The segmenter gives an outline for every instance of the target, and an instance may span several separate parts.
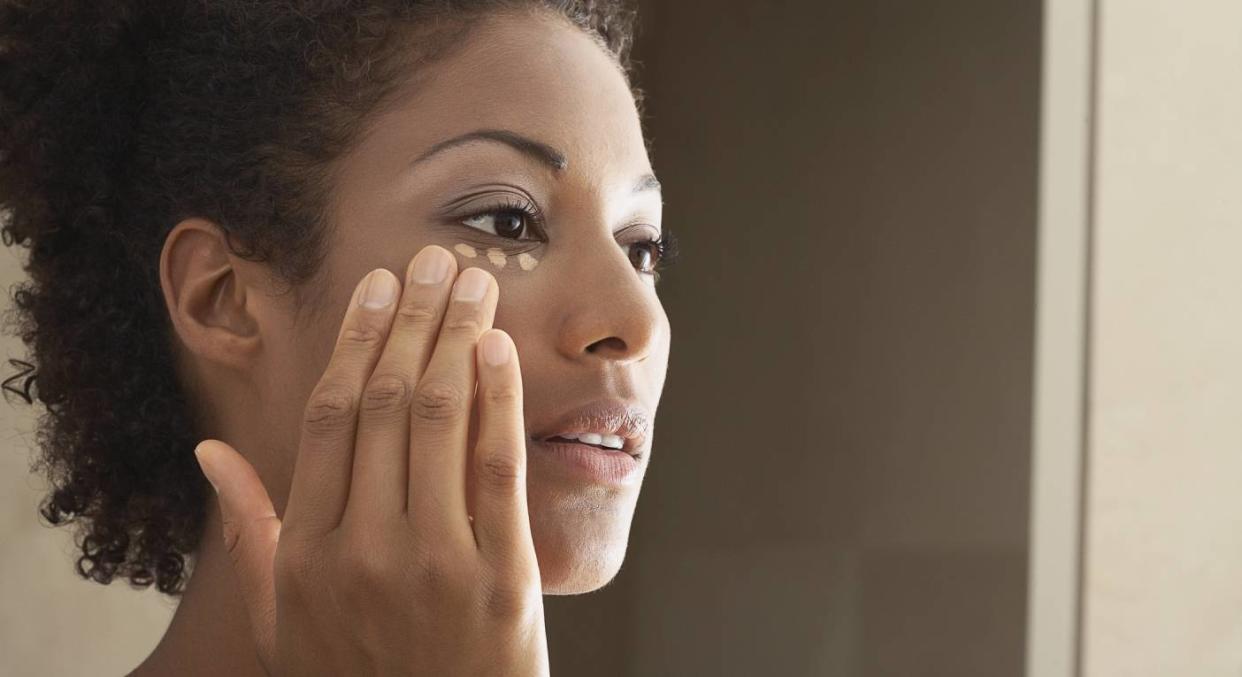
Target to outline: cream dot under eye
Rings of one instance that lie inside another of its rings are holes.
[[[499,248],[489,248],[487,251],[487,256],[490,262],[498,268],[503,269],[507,262],[507,257]]]
[[[509,258],[501,248],[492,247],[485,250],[484,254],[491,263],[498,269],[506,268]],[[529,253],[523,252],[516,256],[517,262],[521,270],[526,271],[534,270],[540,261]],[[472,259],[480,256],[480,251],[471,245],[464,243],[456,243],[453,248],[459,255]]]

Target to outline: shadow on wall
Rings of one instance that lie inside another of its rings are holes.
[[[625,565],[612,585],[593,596],[547,599],[554,670],[568,675],[1021,675],[1025,621],[1041,5],[1033,1],[960,0],[954,3],[803,1],[728,3],[647,1],[636,54],[648,103],[654,165],[665,186],[665,221],[683,242],[681,259],[660,284],[675,336],[654,451]]]

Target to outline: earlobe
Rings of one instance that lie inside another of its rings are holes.
[[[251,367],[261,343],[261,332],[252,308],[255,291],[249,286],[248,271],[239,265],[241,261],[229,251],[224,232],[218,225],[204,219],[192,218],[178,223],[167,236],[161,255],[159,268],[161,287],[173,328],[180,342],[192,353],[209,362],[239,368]]]

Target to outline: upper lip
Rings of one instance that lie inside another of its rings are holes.
[[[533,431],[532,440],[545,441],[552,437],[568,434],[595,433],[617,435],[623,439],[623,451],[632,455],[638,455],[649,437],[652,421],[645,408],[635,403],[612,399],[605,399],[595,401],[565,412],[552,423]]]

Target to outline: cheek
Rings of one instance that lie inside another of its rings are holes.
[[[268,490],[274,505],[283,513],[296,458],[305,406],[326,367],[334,346],[338,328],[325,320],[310,325],[284,326],[278,334],[270,328],[265,340],[268,347],[263,364],[253,372],[256,394],[254,420],[254,448],[247,453]]]

